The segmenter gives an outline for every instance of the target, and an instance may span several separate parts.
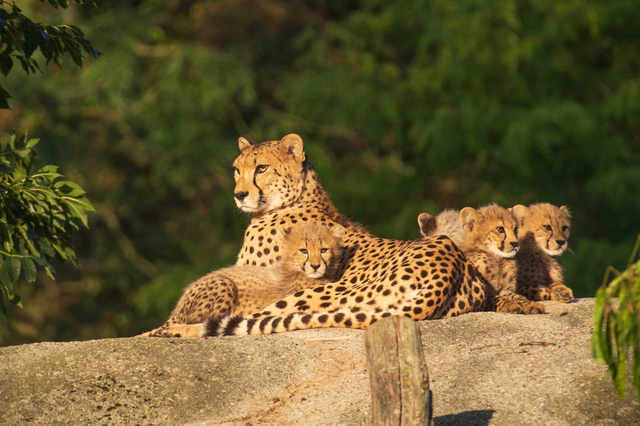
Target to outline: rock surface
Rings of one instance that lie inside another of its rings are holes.
[[[36,424],[104,424],[259,425],[352,425],[369,424],[370,398],[362,331],[346,329],[302,330],[278,335],[213,339],[171,339],[129,338],[67,343],[46,343],[0,348],[0,423],[9,425]],[[482,313],[467,314],[456,318],[419,323],[434,399],[434,422],[436,426],[455,425],[623,425],[640,424],[640,406],[631,392],[624,401],[618,399],[605,366],[597,364],[590,356],[593,299],[581,299],[571,304],[545,303],[547,315],[528,316]]]

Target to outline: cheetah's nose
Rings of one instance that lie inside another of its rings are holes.
[[[517,241],[513,241],[515,242],[510,242],[510,243],[513,248],[517,248],[519,244]]]
[[[244,200],[248,194],[248,192],[246,191],[241,191],[243,192],[238,192],[234,193],[234,197],[240,202]]]
[[[560,248],[561,247],[566,243],[566,240],[556,240],[556,242]]]
[[[310,267],[315,271],[317,271],[319,269],[320,265],[321,264],[310,264]]]

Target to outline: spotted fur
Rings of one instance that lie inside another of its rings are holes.
[[[341,241],[344,230],[340,225],[329,227],[312,222],[305,222],[289,228],[281,228],[275,236],[282,248],[282,262],[265,267],[249,265],[237,265],[212,272],[188,286],[166,323],[161,327],[147,334],[152,337],[194,337],[198,335],[203,322],[209,317],[225,315],[246,315],[256,312],[286,296],[313,286],[329,282],[335,278],[341,252]]]
[[[568,248],[568,240],[570,233],[570,214],[565,205],[559,208],[548,203],[538,203],[527,207],[520,205],[514,206],[512,210],[513,214],[520,223],[520,242],[521,248],[513,260],[509,264],[505,273],[517,275],[517,292],[531,300],[552,300],[560,302],[567,302],[573,300],[573,294],[570,288],[564,285],[563,270],[557,259]]]
[[[445,235],[451,239],[456,245],[460,246],[464,233],[459,211],[451,209],[447,209],[435,216],[425,213],[421,213],[418,217],[418,222],[422,236],[428,238],[440,235]]]
[[[436,238],[407,241],[384,239],[373,236],[361,226],[347,219],[334,207],[305,155],[301,138],[290,134],[281,140],[252,145],[240,140],[241,155],[234,161],[236,181],[236,205],[254,217],[245,234],[244,244],[238,258],[238,264],[265,265],[280,261],[281,254],[274,243],[268,243],[264,240],[277,232],[277,228],[307,221],[317,221],[331,227],[338,224],[344,227],[343,252],[337,282],[304,290],[289,296],[248,317],[217,317],[209,320],[203,331],[205,336],[256,334],[329,326],[366,328],[381,315],[400,314],[418,320],[442,318],[491,308],[493,290],[449,238],[442,236]],[[345,315],[339,322],[334,316],[341,313]]]
[[[495,204],[491,204],[477,210],[467,207],[460,212],[460,219],[463,225],[464,232],[462,237],[461,248],[465,254],[473,263],[484,277],[498,292],[496,299],[496,310],[499,312],[525,314],[544,313],[544,306],[530,301],[521,295],[516,294],[516,276],[512,273],[505,273],[505,265],[516,256],[519,250],[518,231],[518,223],[509,211]]]

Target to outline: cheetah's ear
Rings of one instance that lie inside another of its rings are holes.
[[[421,213],[418,217],[418,223],[422,236],[426,238],[433,236],[436,231],[437,227],[436,217],[426,213]]]
[[[569,217],[571,217],[571,214],[568,208],[569,207],[563,206],[562,205],[559,209]]]
[[[284,147],[289,154],[293,155],[296,160],[301,163],[306,159],[302,140],[300,136],[296,134],[290,134],[283,137],[281,141]]]
[[[335,224],[332,229],[331,233],[336,240],[338,244],[338,245],[342,244],[342,239],[344,235],[345,231],[345,230],[341,225],[337,224]]]
[[[530,211],[526,206],[522,205],[517,205],[510,209],[509,209],[512,215],[517,221],[519,224],[523,224],[524,220],[530,215]]]
[[[238,140],[238,145],[241,152],[243,151],[252,145],[248,140],[242,137],[241,136]]]
[[[478,211],[470,207],[466,207],[460,211],[460,217],[463,227],[467,231],[473,231],[474,225],[477,220],[480,219],[481,215]]]

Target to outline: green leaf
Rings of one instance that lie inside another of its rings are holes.
[[[18,306],[22,308],[21,298],[19,295],[15,294],[9,289],[5,288],[6,294],[7,292],[7,297],[8,301],[17,306]]]
[[[7,253],[10,253],[13,249],[14,245],[13,241],[13,237],[9,231],[8,227],[4,226],[0,226],[0,230],[3,234],[3,247]]]
[[[56,252],[57,256],[62,260],[67,260],[67,257],[59,243],[52,243],[52,246]]]
[[[23,52],[26,57],[29,58],[37,48],[38,44],[39,34],[32,31],[27,31],[25,34],[25,41],[23,47]]]
[[[24,37],[22,33],[15,28],[10,24],[10,20],[9,23],[4,29],[10,38],[7,39],[9,45],[16,50],[22,51],[22,46]]]
[[[13,257],[9,257],[11,258],[6,259],[5,263],[8,264],[7,271],[8,277],[13,285],[18,279],[20,274],[21,268],[21,263],[19,258]]]
[[[55,281],[55,278],[52,272],[53,268],[50,266],[46,266],[45,269],[45,271],[48,277],[53,280]]]
[[[90,212],[95,212],[95,209],[91,202],[85,197],[81,197],[74,200],[74,202],[75,202],[82,206],[83,209]]]
[[[4,287],[8,289],[12,287],[13,283],[10,278],[8,270],[10,269],[10,262],[7,260],[11,258],[5,258],[5,261],[0,268],[0,281]]]
[[[44,239],[40,241],[40,246],[45,255],[50,257],[55,255],[55,251],[48,240]]]
[[[25,277],[25,279],[29,282],[33,282],[37,278],[37,274],[35,265],[31,259],[27,258],[22,258],[21,261]]]
[[[57,181],[53,186],[61,191],[65,196],[76,198],[86,193],[79,185],[69,181]]]
[[[77,199],[66,197],[61,197],[64,204],[69,210],[72,216],[81,220],[85,227],[88,227],[88,222],[87,215],[84,210],[93,211],[93,207],[86,199]]]
[[[26,239],[25,243],[31,255],[40,257],[40,255],[39,251],[36,248],[31,241],[32,240]]]
[[[33,148],[39,143],[40,139],[39,138],[36,138],[28,140],[26,146],[28,149],[32,149]]]
[[[13,62],[10,56],[5,54],[0,53],[0,72],[2,72],[6,77],[12,68],[13,64]]]
[[[43,173],[56,173],[57,175],[58,170],[58,166],[52,165],[48,165],[43,167],[37,172],[38,174]]]
[[[7,101],[8,99],[12,98],[6,90],[0,85],[0,109],[11,109]]]

